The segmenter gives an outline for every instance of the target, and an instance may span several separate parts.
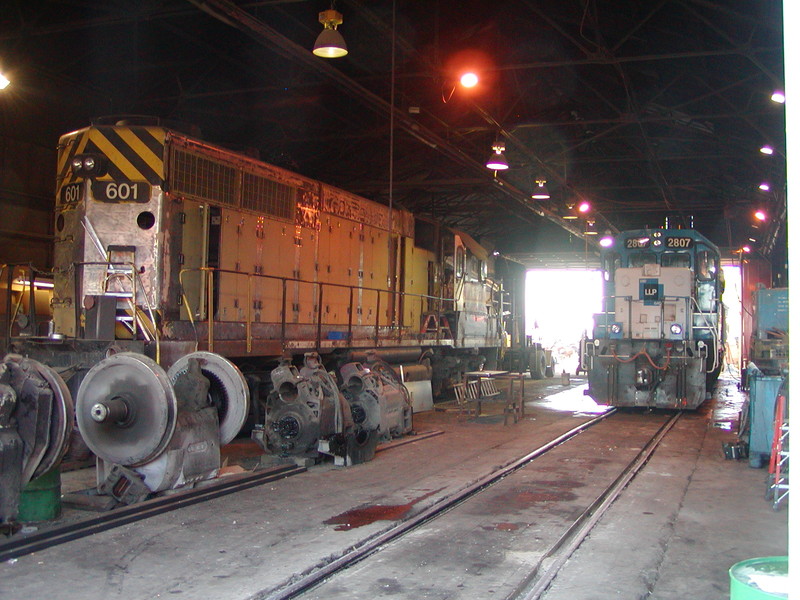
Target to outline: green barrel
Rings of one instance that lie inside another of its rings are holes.
[[[731,585],[730,600],[761,600],[784,599],[788,598],[788,556],[780,557],[766,557],[749,559],[735,564],[729,570]]]
[[[51,520],[57,518],[61,511],[61,482],[60,471],[57,467],[29,482],[23,489],[20,496],[18,520],[22,522],[33,522]]]

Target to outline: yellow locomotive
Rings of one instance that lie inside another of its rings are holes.
[[[492,280],[493,258],[467,235],[415,217],[408,210],[388,207],[158,125],[98,124],[63,136],[59,142],[56,214],[55,285],[52,305],[55,334],[71,339],[114,341],[121,348],[140,341],[142,351],[167,366],[191,350],[207,350],[256,365],[263,359],[315,351],[324,357],[342,349],[445,347],[485,355],[495,352],[501,343],[500,284]]]
[[[219,446],[233,439],[249,416],[254,438],[272,453],[307,457],[327,452],[345,464],[370,459],[378,442],[410,431],[414,397],[432,401],[432,396],[469,370],[496,364],[505,338],[502,283],[494,276],[494,257],[469,236],[399,208],[392,208],[182,133],[151,119],[103,120],[61,137],[58,148],[52,314],[48,333],[14,338],[11,352],[35,358],[60,374],[73,397],[82,439],[98,457],[105,486],[130,499],[213,476],[219,466]]]

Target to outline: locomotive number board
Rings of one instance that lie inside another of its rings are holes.
[[[95,199],[102,202],[116,203],[121,202],[146,203],[150,201],[150,185],[144,182],[107,181],[98,181],[94,183],[92,191]]]
[[[685,249],[693,247],[694,240],[689,237],[667,237],[665,240],[665,247],[669,249]]]
[[[625,248],[627,249],[648,248],[650,245],[650,239],[646,237],[636,237],[634,238],[627,238],[625,241]]]

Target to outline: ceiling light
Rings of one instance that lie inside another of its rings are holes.
[[[767,219],[767,215],[765,211],[758,209],[754,214],[755,218],[760,221],[766,221]]]
[[[337,26],[343,22],[341,13],[333,9],[319,12],[319,22],[323,24],[324,28],[317,38],[314,45],[313,54],[320,57],[327,58],[335,58],[342,57],[348,54],[347,46],[342,36],[337,30]]]
[[[742,251],[746,253],[750,253],[751,252],[751,248],[748,246],[746,245],[742,247]]]
[[[591,204],[586,201],[584,201],[579,204],[578,209],[579,212],[584,213],[588,212],[591,208]]]
[[[584,233],[586,235],[597,235],[598,232],[595,228],[595,222],[592,220],[587,220],[586,225]]]
[[[478,84],[479,80],[478,75],[472,72],[468,72],[461,75],[460,81],[461,85],[466,88],[473,88]]]
[[[503,153],[505,150],[505,144],[497,140],[493,145],[493,153],[487,161],[486,167],[493,170],[505,170],[509,168],[507,161]]]
[[[766,155],[771,155],[774,153],[774,149],[770,146],[769,145],[765,145],[760,148],[760,152]]]
[[[541,200],[545,200],[551,197],[549,192],[546,186],[546,181],[542,179],[537,179],[536,182],[537,186],[534,191],[532,195],[531,194],[532,199]]]
[[[1,72],[0,74],[0,89],[4,89],[9,86],[10,82]]]
[[[775,90],[771,96],[772,101],[780,104],[784,104],[786,99],[785,96],[784,92],[779,90]]]
[[[759,185],[759,189],[763,191],[770,191],[770,184],[767,182],[763,182]]]

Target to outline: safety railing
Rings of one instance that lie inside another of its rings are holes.
[[[41,293],[52,288],[51,273],[39,270],[30,263],[10,263],[0,265],[0,297],[2,297],[2,321],[2,339],[3,347],[7,348],[12,337],[19,336],[35,336],[43,333],[40,329],[44,322],[40,322],[36,300],[37,290]]]
[[[156,302],[149,298],[141,278],[141,273],[132,262],[120,262],[86,261],[72,264],[70,268],[73,272],[73,298],[74,318],[77,327],[81,320],[82,298],[87,295],[113,297],[124,304],[124,309],[117,304],[115,311],[125,310],[130,316],[125,317],[115,314],[115,323],[119,323],[128,330],[131,339],[142,339],[155,343],[155,360],[160,361],[160,338],[155,311]],[[143,306],[146,311],[146,316],[138,306]],[[116,287],[113,282],[122,282]]]
[[[256,323],[279,325],[279,342],[284,349],[290,338],[288,330],[291,326],[314,326],[313,344],[319,349],[325,339],[353,341],[355,332],[370,332],[358,338],[378,345],[385,343],[401,344],[406,341],[432,340],[438,343],[445,339],[444,334],[447,329],[442,325],[445,314],[454,308],[454,299],[392,290],[237,271],[233,270],[205,267],[182,269],[179,274],[184,308],[197,337],[197,323],[205,323],[207,348],[213,352],[215,340],[215,326],[227,322],[244,322],[246,349],[251,353],[254,337],[253,328]],[[222,294],[227,294],[229,304],[243,295],[246,299],[246,308],[233,307],[244,313],[242,318],[225,319],[221,314]],[[332,295],[337,306],[345,308],[346,318],[337,314],[336,318],[326,318],[326,302]],[[203,295],[197,295],[195,308],[186,293],[188,277],[193,273],[199,275],[192,287]],[[429,332],[423,329],[423,316],[433,313],[435,326]],[[313,310],[300,310],[300,296],[306,302],[312,301]],[[361,312],[361,306],[368,306],[374,310],[373,316]],[[406,323],[406,317],[413,318],[413,323]],[[245,280],[245,290],[238,284]],[[232,295],[228,289],[238,290]],[[303,320],[302,313],[308,316]]]

